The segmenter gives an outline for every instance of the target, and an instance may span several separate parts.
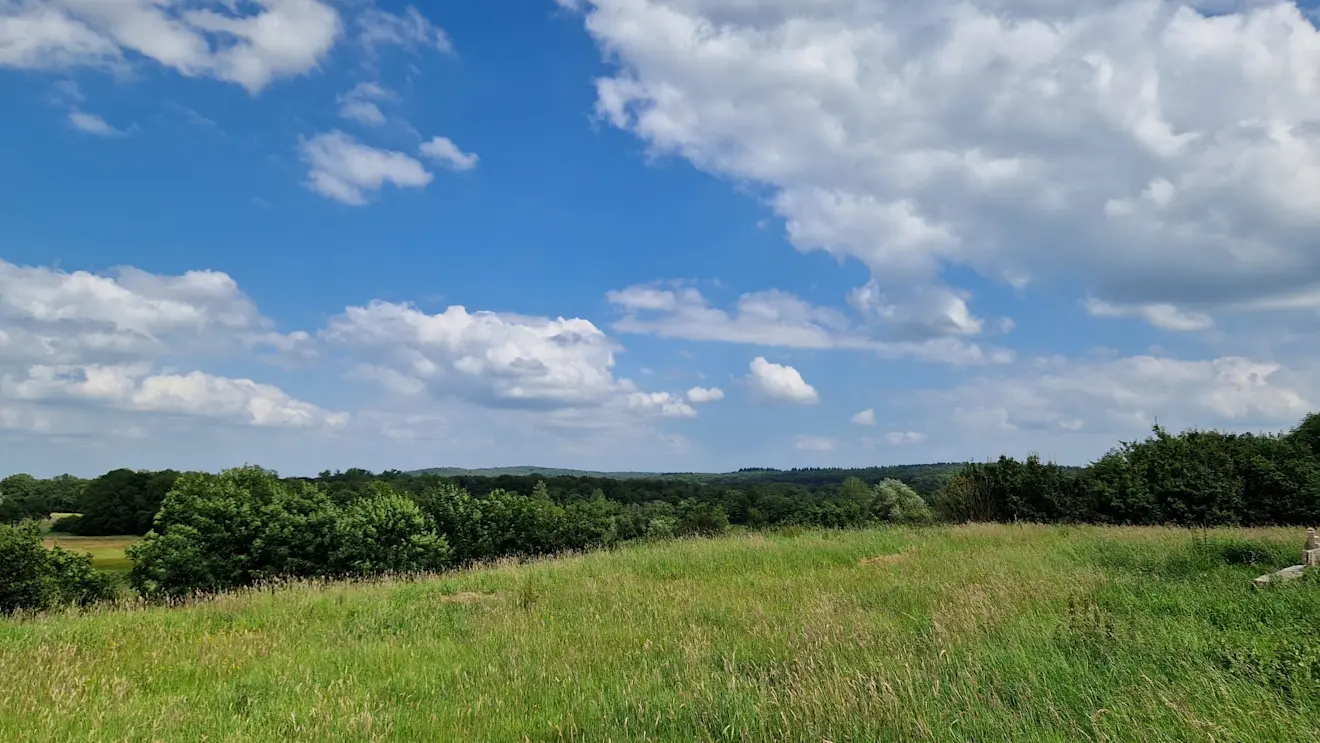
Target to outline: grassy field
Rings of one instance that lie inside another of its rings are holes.
[[[91,553],[93,567],[103,571],[125,574],[131,570],[132,562],[125,554],[126,548],[138,541],[141,537],[127,536],[86,537],[53,533],[47,535],[43,541],[47,547],[58,546],[68,551]]]
[[[995,526],[727,537],[651,545],[531,564],[499,566],[416,582],[293,587],[230,596],[182,608],[124,608],[0,623],[0,740],[597,741],[1268,741],[1311,740],[1320,721],[1320,578],[1253,591],[1250,578],[1296,561],[1301,530],[1210,531]]]

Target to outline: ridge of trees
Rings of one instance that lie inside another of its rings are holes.
[[[400,480],[415,487],[406,493],[385,479],[368,479],[362,487],[326,488],[298,478],[284,478],[255,466],[215,473],[184,473],[173,484],[144,540],[130,548],[132,586],[147,599],[171,599],[218,592],[278,579],[351,578],[384,574],[413,574],[506,557],[528,557],[605,548],[627,541],[718,534],[731,527],[724,505],[688,498],[671,503],[659,499],[639,504],[608,500],[598,488],[585,497],[553,493],[545,481],[537,481],[527,495],[498,488],[477,496],[451,482]],[[913,489],[893,479],[871,486],[854,477],[843,484],[837,495],[807,513],[813,523],[824,526],[927,522],[933,517],[929,506]],[[770,521],[753,508],[744,510],[744,517],[763,524]]]
[[[719,533],[737,524],[752,528],[791,525],[838,528],[895,522],[1027,521],[1114,524],[1174,524],[1186,526],[1320,524],[1320,414],[1311,414],[1289,432],[1263,434],[1189,430],[1175,435],[1157,425],[1147,439],[1122,443],[1086,467],[1062,466],[1033,456],[982,463],[858,469],[747,470],[701,480],[679,477],[624,479],[588,476],[444,476],[352,469],[306,478],[285,478],[257,467],[242,467],[217,474],[116,470],[88,481],[66,475],[45,480],[19,474],[0,479],[0,521],[30,523],[0,527],[0,557],[18,567],[0,581],[0,611],[94,601],[107,590],[81,557],[40,548],[40,531],[30,521],[57,512],[78,512],[54,527],[82,534],[143,534],[146,538],[133,549],[132,584],[143,596],[165,598],[224,590],[278,578],[349,577],[426,571],[508,556],[526,557],[605,547],[632,540]]]
[[[1274,434],[1232,433],[1191,429],[1175,435],[1157,425],[1144,441],[1124,442],[1085,468],[1066,468],[1030,456],[1023,462],[1004,456],[995,462],[966,465],[943,489],[935,502],[941,517],[953,521],[1000,521],[1077,522],[1126,525],[1243,526],[1320,524],[1320,414],[1310,414],[1290,432]]]

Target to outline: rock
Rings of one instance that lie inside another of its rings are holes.
[[[1278,582],[1290,580],[1301,577],[1306,569],[1306,565],[1295,565],[1283,569],[1271,574],[1267,574],[1254,579],[1253,584],[1258,587],[1266,585],[1273,582]]]
[[[1315,567],[1320,566],[1320,548],[1313,548],[1302,551],[1303,557],[1302,564],[1306,567]]]
[[[1304,546],[1304,550],[1320,549],[1320,536],[1318,536],[1315,528],[1308,529],[1306,542]]]

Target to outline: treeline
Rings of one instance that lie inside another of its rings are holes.
[[[144,540],[130,549],[133,588],[147,598],[169,598],[221,591],[274,579],[347,578],[392,573],[419,573],[505,557],[531,557],[604,548],[632,540],[718,534],[731,528],[729,514],[722,505],[687,497],[674,503],[658,500],[640,504],[611,501],[598,489],[582,497],[561,493],[557,500],[544,480],[538,481],[527,495],[500,489],[476,495],[451,482],[402,480],[413,488],[403,492],[387,479],[373,478],[361,488],[333,488],[294,478],[285,479],[253,466],[216,474],[188,473],[176,479]],[[823,526],[930,521],[929,506],[913,490],[895,480],[873,486],[851,479],[835,497],[812,512]]]
[[[284,477],[253,466],[216,473],[185,473],[174,478],[144,539],[130,548],[132,588],[147,599],[169,599],[219,592],[278,579],[353,578],[386,574],[416,574],[505,557],[530,557],[604,548],[632,540],[718,534],[730,529],[730,515],[721,504],[690,498],[631,503],[608,500],[599,488],[582,497],[562,490],[557,499],[545,481],[538,481],[527,494],[498,489],[476,495],[444,479],[402,479],[411,489],[398,490],[389,478],[344,479],[329,484]],[[819,526],[928,522],[933,516],[926,502],[910,488],[893,479],[873,486],[852,478],[834,496],[803,511]],[[86,588],[86,563],[68,563],[67,553],[54,552],[42,559],[38,532],[30,525],[0,527],[0,547],[8,540],[23,547],[19,551],[46,590],[5,592],[6,577],[0,575],[0,611],[48,607],[56,603],[85,603],[102,585]],[[757,525],[771,525],[769,517],[735,498],[744,518]],[[23,603],[23,596],[40,596],[40,602]]]
[[[1320,413],[1282,434],[1243,434],[1193,430],[1174,435],[1157,426],[1147,440],[1122,443],[1087,467],[1067,467],[1030,457],[959,466],[936,465],[868,470],[750,470],[707,481],[680,478],[622,479],[588,476],[440,476],[352,469],[311,478],[287,478],[250,466],[217,474],[116,470],[91,481],[64,476],[45,481],[18,474],[0,481],[0,517],[12,523],[63,511],[82,514],[58,521],[54,528],[81,534],[145,534],[133,551],[132,586],[145,597],[164,598],[219,591],[281,578],[350,577],[427,571],[504,557],[528,557],[608,547],[627,541],[720,533],[737,524],[751,528],[791,525],[838,528],[897,522],[972,521],[1214,525],[1320,524]],[[40,532],[30,525],[0,527],[0,611],[98,600],[108,589],[81,558],[40,548]],[[869,482],[855,474],[897,473],[918,484],[943,477],[943,485],[925,498],[910,484],[891,477]]]
[[[336,504],[343,504],[365,495],[375,483],[386,483],[395,491],[411,497],[446,486],[454,486],[480,499],[498,491],[530,497],[538,487],[544,487],[551,501],[561,506],[600,494],[606,501],[626,506],[646,506],[653,510],[690,501],[722,509],[731,524],[755,527],[784,524],[811,526],[837,526],[851,523],[839,505],[846,481],[859,480],[870,486],[893,479],[904,483],[930,501],[937,491],[928,479],[934,470],[956,472],[947,465],[783,472],[784,477],[802,476],[806,483],[761,480],[700,482],[672,477],[643,479],[578,476],[503,475],[494,477],[472,475],[446,476],[389,471],[377,473],[362,469],[322,473],[315,478],[287,478],[323,490]],[[77,513],[56,522],[52,530],[83,536],[143,535],[151,530],[156,513],[180,474],[171,470],[156,472],[119,469],[88,481],[66,475],[46,481],[19,474],[0,482],[0,505],[22,504],[0,518],[0,522],[14,523],[27,519],[45,519],[49,513]]]
[[[890,479],[901,481],[928,499],[933,498],[963,467],[964,463],[934,463],[863,468],[796,468],[785,470],[770,468],[745,468],[733,473],[713,475],[669,475],[665,477],[728,486],[745,486],[753,484],[795,484],[816,490],[824,488],[838,488],[848,479],[855,478],[871,484]]]
[[[1293,430],[1278,435],[1192,430],[1173,435],[1157,425],[1149,438],[1138,442],[1125,442],[1085,468],[1071,468],[1043,462],[1034,456],[1022,461],[1002,456],[997,462],[966,465],[935,498],[938,514],[951,521],[985,521],[1078,522],[1103,524],[1213,526],[1320,525],[1320,414],[1311,414]]]
[[[0,480],[0,523],[16,523],[30,519],[46,519],[50,513],[75,511],[79,506],[87,481],[67,474],[44,480],[25,474],[13,474]]]

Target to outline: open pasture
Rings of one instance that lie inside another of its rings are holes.
[[[960,527],[754,534],[659,543],[525,564],[504,564],[416,581],[293,586],[240,593],[181,607],[126,606],[0,622],[0,739],[18,741],[117,740],[478,740],[869,741],[879,740],[1150,741],[1302,740],[1313,733],[1320,711],[1320,582],[1314,576],[1261,591],[1248,587],[1252,577],[1297,560],[1301,531],[1292,529],[1228,530],[973,525]]]

